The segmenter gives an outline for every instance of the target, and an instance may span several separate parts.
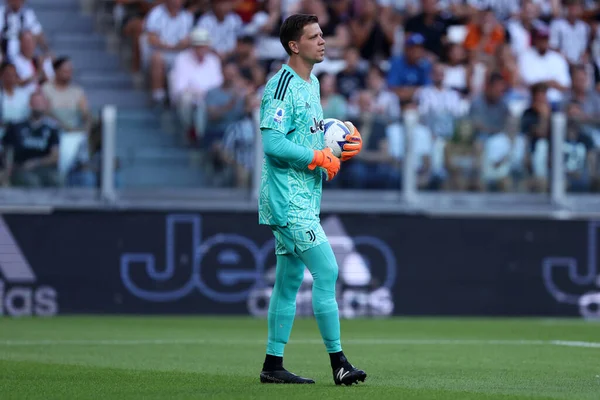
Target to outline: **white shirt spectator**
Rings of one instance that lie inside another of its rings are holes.
[[[31,91],[28,89],[20,87],[16,87],[12,96],[4,91],[0,91],[1,112],[0,110],[1,116],[3,122],[17,123],[22,122],[29,118],[30,112],[30,101]]]
[[[215,51],[222,55],[231,52],[236,48],[238,36],[241,34],[243,26],[241,18],[233,12],[226,15],[223,21],[219,21],[212,11],[203,15],[198,21],[197,26],[205,29],[210,33],[212,40],[212,46]]]
[[[203,95],[210,90],[222,86],[223,80],[221,62],[218,56],[211,53],[205,54],[202,63],[195,54],[192,48],[181,53],[176,57],[173,68],[170,74],[170,83],[171,93],[174,99],[178,98],[184,92],[191,92],[194,96]]]
[[[512,18],[506,23],[506,28],[510,37],[510,44],[514,54],[518,58],[527,50],[531,48],[531,44],[532,40],[530,31],[524,27],[522,22],[517,18]],[[532,24],[535,27],[546,27],[546,24],[539,20],[535,20]]]
[[[21,80],[26,80],[37,74],[35,69],[40,68],[35,66],[32,60],[28,59],[21,54],[18,54],[13,60],[16,70],[18,75]],[[54,73],[52,64],[52,60],[49,58],[45,58],[41,67],[45,74],[48,79],[51,80],[54,78]],[[32,92],[39,88],[38,82],[33,81],[24,87],[27,88]]]
[[[534,47],[525,52],[519,60],[519,72],[524,82],[529,86],[540,82],[551,81],[553,80],[564,86],[571,87],[571,80],[568,63],[562,55],[554,51],[550,50],[546,51],[542,56]],[[551,87],[548,91],[548,99],[552,102],[562,101],[563,95],[559,90]]]
[[[429,85],[418,89],[414,96],[418,106],[419,114],[424,115],[432,113],[447,113],[457,117],[465,114],[468,110],[469,106],[468,101],[464,101],[456,90],[444,88],[438,88],[432,85]]]
[[[274,59],[283,60],[287,59],[288,56],[281,43],[278,35],[266,34],[259,31],[267,22],[269,18],[269,14],[263,11],[260,11],[255,14],[250,22],[243,29],[243,34],[256,37],[256,51],[257,57],[261,60]],[[315,64],[315,68],[318,66],[323,63]]]
[[[32,9],[23,7],[17,12],[13,12],[5,6],[0,6],[0,31],[2,38],[7,39],[7,54],[9,58],[16,56],[20,50],[19,34],[23,31],[29,31],[36,36],[42,33],[42,26],[38,20],[36,14]]]
[[[183,9],[179,12],[177,16],[172,17],[164,3],[152,9],[147,18],[146,25],[146,31],[151,32],[156,34],[162,42],[168,45],[173,46],[180,42],[188,36],[194,24],[194,19],[191,13]]]
[[[588,36],[590,32],[589,26],[581,20],[576,20],[573,25],[565,19],[552,20],[550,27],[550,46],[563,54],[570,63],[577,63],[586,50],[588,45]]]

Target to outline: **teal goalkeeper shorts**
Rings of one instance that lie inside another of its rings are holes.
[[[285,226],[270,226],[276,239],[275,249],[277,255],[293,254],[297,255],[328,241],[320,223],[317,219],[302,220],[291,223]]]

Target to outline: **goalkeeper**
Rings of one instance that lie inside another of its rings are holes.
[[[313,276],[312,302],[315,318],[330,359],[335,383],[350,385],[366,379],[366,373],[353,367],[344,356],[340,341],[340,324],[335,292],[338,268],[334,254],[321,226],[319,218],[323,175],[332,180],[340,170],[340,160],[324,144],[324,124],[320,96],[319,81],[311,72],[314,64],[324,61],[325,43],[316,15],[295,14],[285,20],[280,31],[280,41],[291,58],[266,84],[260,111],[260,124],[264,153],[259,200],[259,223],[270,226],[276,240],[276,279],[269,306],[266,356],[259,380],[264,383],[314,383],[314,380],[298,376],[284,369],[283,364],[284,347],[288,341],[296,313],[296,296],[303,280],[305,265]],[[347,121],[351,134],[347,136],[341,159],[345,161],[358,154],[362,147],[360,133]]]

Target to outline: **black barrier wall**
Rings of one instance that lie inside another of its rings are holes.
[[[80,313],[239,314],[266,315],[274,273],[275,260],[272,236],[268,228],[257,224],[257,215],[249,213],[139,213],[76,212],[47,215],[4,215],[0,221],[0,315],[47,315]],[[597,258],[599,222],[589,221],[442,219],[393,215],[353,215],[322,215],[322,223],[333,247],[340,267],[338,297],[341,314],[345,317],[400,315],[522,315],[599,317],[600,283]],[[298,314],[311,315],[311,276],[307,273],[298,297]]]

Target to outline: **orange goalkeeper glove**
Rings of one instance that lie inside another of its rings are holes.
[[[341,160],[346,161],[354,157],[361,151],[362,147],[362,138],[359,131],[355,127],[350,121],[345,121],[344,123],[351,133],[345,137],[347,143],[344,144],[342,151]]]
[[[328,179],[330,181],[336,176],[340,169],[340,159],[334,156],[330,148],[326,148],[323,150],[314,150],[314,156],[312,162],[308,166],[309,170],[313,170],[317,167],[320,167],[326,170]]]

